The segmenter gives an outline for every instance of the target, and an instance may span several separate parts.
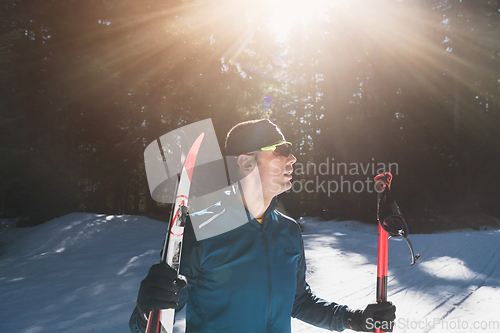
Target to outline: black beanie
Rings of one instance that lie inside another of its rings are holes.
[[[226,156],[234,156],[257,151],[261,148],[286,141],[283,134],[276,125],[267,119],[258,119],[260,120],[255,120],[243,122],[236,125],[228,132],[225,144]]]

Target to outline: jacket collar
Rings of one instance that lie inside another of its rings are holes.
[[[247,209],[247,214],[249,221],[250,224],[256,228],[266,230],[273,219],[272,215],[275,210],[276,210],[277,206],[277,196],[275,196],[272,200],[267,209],[265,213],[264,218],[262,225],[252,216],[248,210]]]

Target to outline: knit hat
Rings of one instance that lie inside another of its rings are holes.
[[[257,151],[263,147],[286,142],[285,137],[276,125],[267,119],[260,119],[240,123],[234,126],[227,134],[225,145],[226,155],[229,156],[237,156],[243,154]]]

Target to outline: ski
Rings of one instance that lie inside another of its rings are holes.
[[[185,223],[187,215],[187,208],[193,172],[197,156],[205,133],[201,133],[190,148],[185,160],[182,171],[178,177],[178,181],[175,193],[175,201],[171,213],[169,225],[162,252],[161,262],[167,263],[172,268],[179,272]],[[166,309],[162,310],[151,310],[148,320],[145,333],[172,333],[175,313],[175,309]]]
[[[406,223],[397,203],[394,200],[390,191],[391,182],[393,177],[391,173],[386,172],[383,174],[378,175],[374,178],[377,188],[377,209],[378,231],[378,248],[377,271],[377,278],[376,299],[378,303],[387,302],[388,263],[388,241],[390,237],[400,236],[404,238],[410,248],[411,256],[411,266],[415,265],[415,261],[421,256],[418,254],[414,255],[413,247],[408,237],[409,231]],[[376,329],[375,333],[384,333],[380,329]]]

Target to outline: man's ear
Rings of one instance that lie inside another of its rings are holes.
[[[240,168],[245,171],[250,172],[254,169],[257,164],[255,159],[253,156],[247,155],[239,155],[237,159],[237,162]]]

